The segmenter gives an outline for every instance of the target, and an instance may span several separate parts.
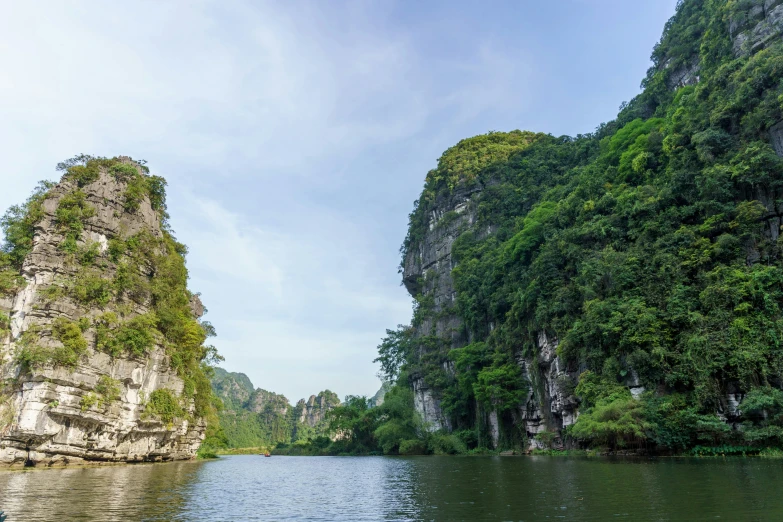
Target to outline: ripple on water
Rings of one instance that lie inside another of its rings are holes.
[[[551,458],[445,457],[392,458],[386,457],[287,457],[231,456],[215,461],[0,473],[0,508],[9,514],[9,521],[86,520],[209,521],[240,520],[536,520],[544,519],[593,520],[619,519],[652,520],[783,520],[783,461],[756,459],[697,459],[623,460]]]

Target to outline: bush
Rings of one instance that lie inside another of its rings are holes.
[[[18,363],[28,368],[37,368],[47,364],[51,364],[72,367],[76,366],[79,360],[87,351],[87,342],[83,336],[79,323],[59,318],[52,325],[52,337],[63,345],[56,347],[46,347],[39,344],[40,340],[37,329],[30,329],[23,334],[19,342],[19,347],[15,359]]]
[[[67,173],[66,176],[73,181],[75,181],[80,188],[90,184],[98,179],[99,175],[99,171],[98,166],[94,163],[87,165],[75,165],[67,169]]]
[[[402,440],[399,445],[399,454],[404,455],[422,455],[426,453],[426,449],[425,445],[423,441],[418,439],[411,439],[409,440]]]
[[[121,396],[121,384],[119,380],[110,377],[106,375],[102,375],[96,385],[95,390],[99,397],[99,400],[101,407],[105,407],[109,405],[113,402],[119,400]]]
[[[454,455],[467,453],[467,447],[463,441],[460,438],[453,434],[441,433],[433,433],[428,437],[427,446],[430,451],[437,455]]]
[[[0,224],[4,237],[4,241],[1,249],[5,258],[4,262],[17,270],[21,269],[24,259],[31,250],[35,233],[35,226],[43,217],[43,202],[48,196],[49,191],[55,184],[48,181],[41,181],[33,193],[23,205],[15,205],[9,208],[0,220]]]
[[[157,321],[153,313],[144,314],[133,318],[123,323],[118,318],[113,312],[108,312],[98,317],[95,322],[96,334],[96,348],[116,357],[124,352],[135,356],[144,356],[155,346],[156,338],[159,334],[155,328]]]
[[[91,392],[89,392],[82,396],[80,403],[80,408],[83,412],[88,410],[97,404],[99,400],[98,396]]]
[[[646,420],[644,404],[633,397],[628,389],[606,380],[587,370],[580,377],[575,393],[583,399],[585,405],[590,407],[580,414],[576,423],[568,428],[568,435],[593,445],[605,445],[612,449],[642,442],[647,439],[647,430],[653,426]]]
[[[9,316],[2,312],[0,312],[0,338],[1,338],[10,331],[10,320]]]
[[[85,305],[93,305],[101,307],[105,307],[113,299],[113,290],[111,281],[102,277],[100,272],[95,269],[83,269],[74,276],[72,280],[65,282],[65,286],[69,294],[78,302]]]
[[[84,228],[84,222],[95,215],[95,208],[87,202],[85,193],[78,189],[61,197],[55,212],[55,223],[61,232],[65,237],[59,248],[65,251],[74,254],[76,253],[76,241],[78,241]]]
[[[612,449],[642,442],[647,439],[647,431],[652,425],[644,419],[644,408],[637,399],[631,397],[629,392],[629,397],[603,401],[599,401],[597,405],[580,415],[576,423],[570,427],[569,434],[578,439],[588,442],[592,445],[607,445]]]
[[[149,415],[155,416],[165,423],[169,424],[173,422],[175,418],[182,417],[184,413],[179,400],[170,389],[163,388],[154,391],[151,393],[145,406],[145,413]]]

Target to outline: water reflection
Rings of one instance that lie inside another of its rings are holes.
[[[187,499],[186,492],[189,486],[197,481],[203,463],[188,463],[157,465],[116,466],[100,468],[82,468],[55,470],[37,470],[10,472],[0,472],[0,506],[9,516],[9,522],[20,520],[41,521],[64,520],[128,520],[132,518],[148,520],[169,520],[171,514],[183,510]]]
[[[612,460],[602,459],[465,457],[376,458],[282,457],[235,456],[216,461],[61,470],[37,470],[22,472],[0,472],[0,508],[9,513],[9,522],[41,520],[317,520],[540,520],[544,519],[597,520],[620,518],[639,520],[783,520],[783,497],[778,492],[783,484],[783,461],[758,459],[702,459]]]

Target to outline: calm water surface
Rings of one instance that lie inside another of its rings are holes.
[[[620,460],[538,457],[292,457],[230,456],[214,461],[77,469],[0,472],[0,508],[9,515],[8,521],[142,520],[153,521],[305,520],[656,520],[783,520],[783,461],[759,459],[692,459]]]

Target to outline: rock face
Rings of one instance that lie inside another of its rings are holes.
[[[211,383],[216,396],[222,400],[224,408],[219,414],[221,425],[227,437],[228,446],[234,448],[262,446],[266,447],[327,434],[326,414],[340,403],[337,395],[328,390],[310,396],[309,400],[301,399],[293,407],[284,395],[254,387],[248,376],[242,373],[227,372],[217,367]]]
[[[434,335],[448,341],[445,351],[463,346],[472,341],[462,327],[462,322],[455,307],[457,295],[451,273],[456,264],[452,256],[452,245],[461,232],[475,224],[482,188],[474,188],[469,190],[455,190],[450,196],[439,199],[430,215],[426,234],[415,249],[409,251],[404,261],[403,282],[412,296],[422,295],[432,298],[434,319],[426,319],[416,329],[416,336]],[[529,440],[540,432],[559,430],[575,422],[577,401],[572,392],[578,376],[578,371],[568,371],[556,354],[557,342],[541,332],[538,337],[538,353],[535,358],[521,359],[517,361],[530,386],[526,399],[512,415],[516,423],[523,424]],[[448,416],[442,411],[438,390],[414,374],[412,381],[415,408],[430,431],[452,429]],[[489,434],[493,445],[498,446],[500,422],[497,412],[490,411],[486,420]],[[479,232],[479,237],[490,236],[494,231],[491,226]],[[419,357],[426,355],[427,348],[421,344]],[[445,370],[453,374],[453,368],[445,366]]]
[[[215,368],[212,380],[212,384],[214,392],[223,402],[225,408],[241,407],[249,401],[255,390],[251,381],[244,373],[230,373],[221,368]]]
[[[248,402],[248,406],[254,413],[260,413],[270,408],[275,412],[284,415],[288,412],[290,405],[287,398],[280,394],[261,389],[257,389],[253,393]]]
[[[99,305],[85,305],[65,295],[62,289],[78,278],[87,277],[85,269],[63,250],[64,232],[58,222],[57,214],[60,203],[77,189],[75,181],[65,179],[50,190],[42,206],[42,218],[36,223],[32,251],[26,256],[21,272],[26,285],[15,293],[0,300],[0,311],[10,317],[10,329],[0,332],[0,374],[6,386],[0,391],[0,465],[66,464],[87,461],[154,461],[192,458],[204,437],[205,425],[201,419],[193,418],[193,401],[185,405],[186,414],[167,423],[144,413],[146,402],[155,391],[165,389],[178,397],[182,395],[185,383],[172,366],[170,358],[159,341],[145,355],[109,354],[96,349],[96,330],[91,326],[99,315],[121,308],[126,317],[137,317],[149,311],[149,299],[129,300],[121,305],[104,302]],[[162,235],[160,214],[152,209],[149,199],[145,197],[134,211],[127,210],[124,198],[126,187],[103,168],[98,179],[81,189],[94,213],[86,219],[75,243],[79,248],[92,246],[95,253],[94,268],[90,268],[91,281],[105,281],[115,276],[119,266],[109,259],[109,240],[144,232],[158,238]],[[54,333],[61,320],[80,324],[86,344],[84,352],[72,366],[48,363],[37,365],[20,363],[18,356],[26,342],[35,337],[36,346],[57,351],[64,346]],[[124,163],[140,168],[128,159],[120,159]]]
[[[463,346],[472,341],[465,332],[456,309],[456,293],[451,273],[456,264],[452,256],[452,246],[460,233],[475,224],[482,188],[455,190],[450,196],[439,199],[430,215],[426,234],[415,249],[409,251],[404,261],[403,282],[412,296],[422,295],[432,298],[434,313],[416,328],[416,336],[434,335],[447,341],[446,351]],[[513,414],[515,420],[524,424],[529,439],[541,431],[561,429],[576,421],[576,400],[570,392],[564,393],[561,389],[564,380],[575,380],[575,372],[567,373],[555,352],[557,344],[543,333],[539,334],[539,354],[537,359],[520,359],[518,363],[531,385],[527,398]],[[452,430],[448,416],[442,411],[438,390],[418,376],[412,375],[414,406],[430,431]],[[498,413],[493,411],[487,414],[488,431],[493,444],[497,445],[500,431]],[[494,233],[491,226],[479,232],[479,237],[485,237]],[[419,357],[426,355],[427,349],[421,344]],[[452,374],[454,370],[447,365],[443,368]]]
[[[578,371],[568,371],[560,358],[556,355],[557,341],[548,337],[544,332],[538,334],[538,353],[536,358],[521,358],[518,362],[524,376],[531,385],[523,405],[520,410],[519,418],[524,424],[526,433],[532,445],[536,444],[532,436],[548,431],[558,431],[576,422],[578,401],[573,393],[578,377]]]
[[[452,258],[452,245],[462,231],[476,221],[477,202],[482,190],[474,188],[455,191],[447,197],[439,199],[428,217],[427,232],[415,248],[408,251],[404,260],[403,283],[412,297],[422,295],[431,299],[435,319],[427,318],[416,329],[416,336],[420,338],[429,335],[448,340],[448,346],[454,348],[463,346],[470,341],[461,329],[462,322],[456,311],[456,294],[451,273],[456,264]],[[413,374],[412,379],[415,407],[429,430],[451,429],[448,417],[443,414],[437,391],[420,376]],[[418,357],[425,355],[426,350],[421,344]]]
[[[666,81],[667,87],[671,90],[675,90],[681,87],[697,84],[699,80],[699,68],[698,57],[688,63],[678,66],[670,71]],[[669,68],[669,64],[664,64],[664,68]]]
[[[381,406],[384,402],[386,393],[391,389],[391,383],[387,382],[384,382],[381,387],[369,401],[370,407],[377,407]]]
[[[751,0],[740,3],[731,16],[729,22],[729,32],[733,42],[733,51],[736,56],[753,53],[769,45],[775,41],[779,41],[783,36],[783,0]]]
[[[327,412],[340,404],[339,398],[333,392],[327,390],[316,395],[311,395],[306,402],[302,398],[297,404],[297,411],[301,411],[298,421],[311,427],[314,427],[320,424],[325,420]]]

